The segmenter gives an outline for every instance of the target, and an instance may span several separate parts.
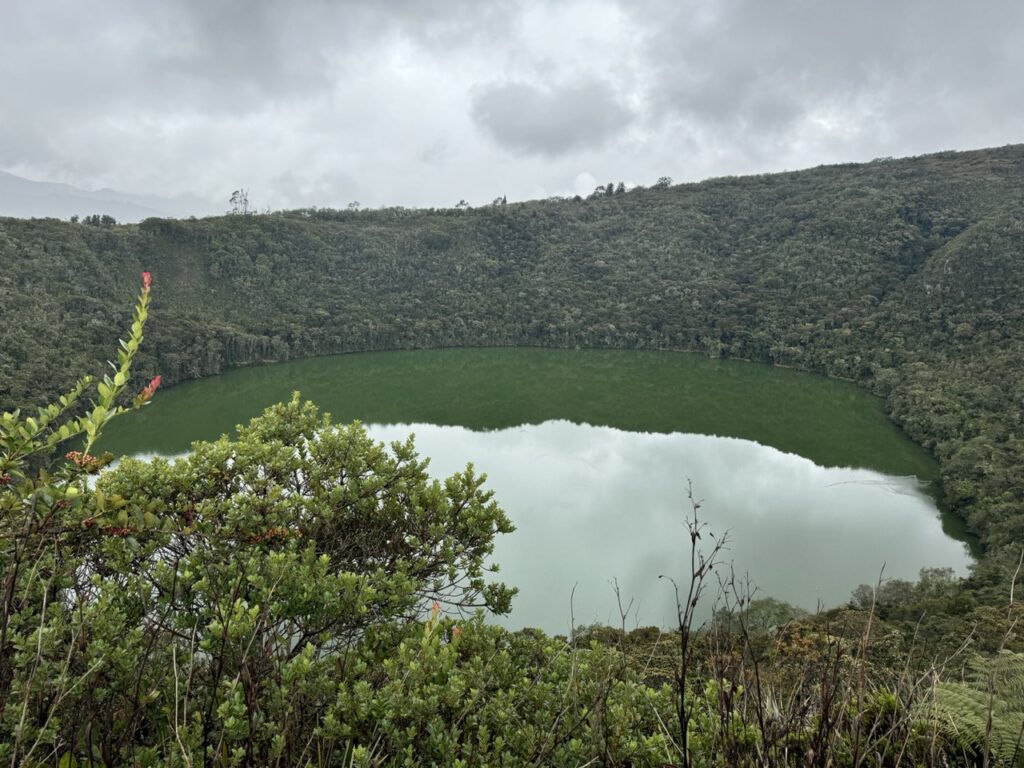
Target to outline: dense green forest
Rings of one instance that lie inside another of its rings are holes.
[[[611,186],[591,197],[451,210],[301,211],[119,226],[108,220],[0,220],[0,408],[27,407],[0,417],[0,757],[13,765],[779,765],[1020,764],[1024,723],[1024,645],[1015,631],[1024,613],[1014,594],[1024,559],[1021,419],[1024,398],[1024,146],[624,191]],[[531,345],[693,350],[792,366],[854,380],[886,398],[893,419],[939,458],[947,501],[983,539],[986,553],[963,584],[945,570],[856,590],[848,606],[807,617],[726,578],[714,618],[697,632],[687,583],[710,587],[713,561],[692,499],[693,580],[682,575],[679,626],[670,632],[637,629],[594,627],[556,638],[488,626],[473,608],[506,611],[513,591],[484,568],[495,538],[512,526],[473,470],[432,482],[411,443],[376,446],[357,425],[336,428],[298,399],[272,408],[233,437],[199,445],[180,463],[130,461],[94,480],[107,458],[88,455],[94,438],[122,408],[142,407],[158,386],[250,364],[336,352],[456,345]],[[93,391],[77,377],[101,369],[114,350],[117,366]],[[54,448],[77,435],[86,443],[62,458]],[[130,316],[139,271],[144,287]]]
[[[683,349],[785,365],[852,379],[886,398],[894,420],[941,461],[946,500],[992,548],[1024,539],[1022,411],[1024,391],[1024,146],[717,180],[697,184],[599,192],[586,199],[560,199],[468,209],[304,210],[188,221],[150,219],[137,226],[0,219],[0,407],[32,403],[52,395],[104,358],[132,288],[129,276],[150,268],[160,289],[153,307],[155,322],[139,369],[146,375],[160,373],[168,384],[249,364],[340,352],[447,346],[518,345]]]

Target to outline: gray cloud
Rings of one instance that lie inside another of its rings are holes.
[[[245,186],[257,207],[363,204],[451,205],[463,198],[479,204],[505,193],[512,199],[571,193],[576,178],[649,183],[663,174],[680,180],[1024,141],[1024,45],[1024,4],[1018,0],[825,3],[800,0],[527,0],[514,1],[300,0],[285,5],[267,0],[168,0],[156,4],[122,0],[10,0],[0,29],[0,168],[35,179],[139,191],[199,194],[222,210],[232,189]]]
[[[473,97],[472,112],[474,120],[501,145],[512,150],[545,155],[559,155],[576,149],[598,147],[625,128],[632,116],[629,110],[620,103],[609,84],[596,80],[587,80],[558,87],[549,87],[520,82],[513,82],[479,88]]]
[[[834,148],[846,143],[846,157],[889,143],[893,154],[949,147],[963,148],[1024,138],[1024,110],[1012,103],[1024,95],[1012,72],[1024,71],[1024,48],[1014,42],[1024,30],[1024,5],[1015,2],[969,3],[927,0],[901,2],[825,3],[797,0],[764,3],[757,0],[730,0],[705,6],[699,23],[694,23],[694,4],[648,3],[638,13],[661,15],[661,23],[650,39],[646,54],[652,73],[648,91],[653,114],[716,133],[716,143],[734,143],[734,151],[767,157],[815,142]],[[978,113],[998,113],[1000,122],[984,124]]]

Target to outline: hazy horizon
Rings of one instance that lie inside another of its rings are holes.
[[[1018,31],[1024,27],[1024,6],[1004,0],[977,7],[949,2],[824,7],[798,0],[768,6],[747,0],[722,3],[606,0],[599,2],[460,2],[435,6],[309,0],[285,8],[265,2],[207,4],[182,0],[153,6],[110,0],[87,6],[59,0],[12,3],[0,35],[7,118],[0,127],[0,169],[27,179],[168,199],[189,194],[210,213],[226,211],[232,190],[247,187],[253,208],[344,207],[357,200],[362,206],[451,207],[463,199],[472,205],[590,193],[598,183],[651,184],[662,175],[679,182],[1018,143],[1024,136],[1024,105],[1016,75],[1024,66]]]

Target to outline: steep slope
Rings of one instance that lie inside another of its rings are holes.
[[[1024,146],[1003,148],[648,189],[586,199],[542,201],[469,210],[300,211],[188,221],[150,219],[137,226],[103,228],[48,221],[0,220],[0,404],[26,403],[51,394],[110,353],[139,270],[152,270],[157,287],[143,373],[159,372],[170,382],[217,373],[231,366],[345,351],[456,345],[541,345],[685,349],[788,365],[853,379],[887,397],[894,418],[941,459],[949,499],[994,548],[1024,535],[1020,407],[1024,390],[1024,272],[1022,268]]]

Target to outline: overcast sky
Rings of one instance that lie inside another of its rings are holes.
[[[317,206],[452,206],[462,198],[477,206],[504,194],[511,200],[590,192],[598,182],[652,183],[663,174],[681,180],[1024,142],[1024,0],[841,0],[631,0],[596,2],[413,0],[229,0],[3,0],[0,21],[0,168],[33,179],[142,192],[199,195],[220,211],[234,188],[245,187],[257,208]]]

